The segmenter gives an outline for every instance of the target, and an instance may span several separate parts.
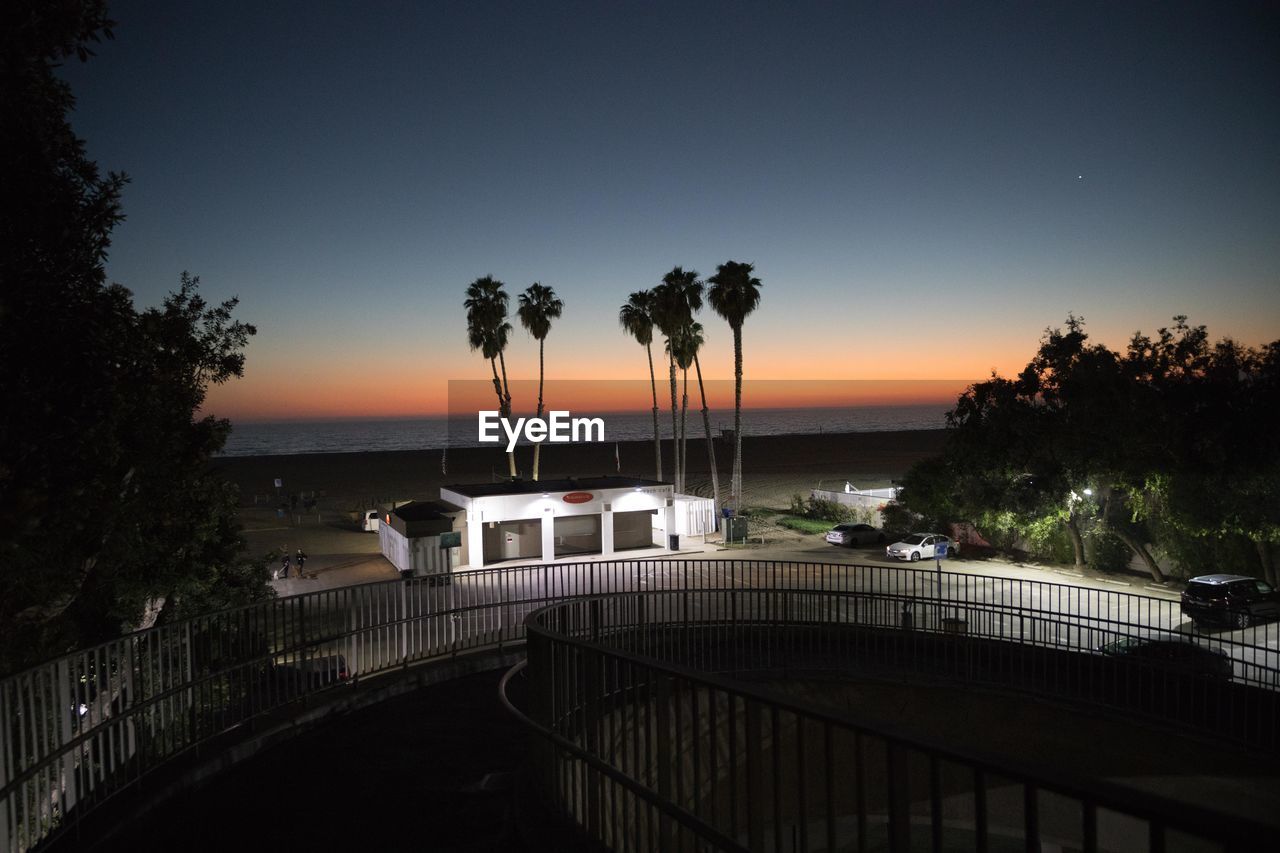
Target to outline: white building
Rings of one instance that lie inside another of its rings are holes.
[[[462,510],[457,506],[435,501],[412,501],[382,514],[378,528],[382,553],[402,574],[417,576],[435,575],[450,572],[461,563],[460,533]]]
[[[706,533],[708,499],[688,498],[695,503],[691,510],[684,496],[676,497],[672,484],[630,477],[607,476],[577,479],[505,482],[441,487],[441,500],[459,506],[462,536],[461,566],[479,568],[486,564],[519,559],[542,562],[579,555],[609,555],[630,550],[655,548],[678,549],[680,534]],[[709,522],[714,526],[714,511]]]

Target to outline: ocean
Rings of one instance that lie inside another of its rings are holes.
[[[352,419],[329,421],[286,421],[233,423],[233,429],[222,456],[241,456],[415,450],[481,446],[475,419],[461,420],[439,417],[403,419]],[[759,409],[743,411],[743,434],[749,436],[939,429],[945,427],[945,414],[950,405],[933,404],[929,405],[896,405],[823,408]],[[653,439],[652,412],[600,413],[605,424],[605,442]],[[732,429],[734,411],[712,409],[711,414],[712,430],[718,435],[720,429]],[[688,410],[688,433],[691,439],[704,435],[700,410]],[[659,412],[660,434],[670,439],[672,423],[669,409]],[[575,411],[574,417],[592,415]]]

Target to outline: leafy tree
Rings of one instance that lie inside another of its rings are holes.
[[[656,299],[652,290],[644,290],[631,293],[627,301],[619,310],[619,324],[646,349],[651,378],[652,408],[655,456],[655,478],[661,480],[663,471],[661,445],[658,423],[659,408],[656,395],[656,378],[654,370],[651,346],[655,324]]]
[[[231,320],[235,299],[211,308],[198,295],[198,280],[187,276],[162,307],[138,313],[127,288],[107,283],[104,265],[113,228],[122,218],[119,199],[125,176],[100,172],[67,122],[75,99],[54,70],[63,59],[91,57],[91,45],[112,34],[104,2],[55,3],[21,0],[0,43],[4,73],[0,75],[0,195],[0,364],[0,559],[6,593],[0,597],[0,670],[6,671],[113,636],[138,625],[149,608],[163,619],[269,596],[266,565],[245,560],[235,518],[236,492],[210,472],[209,458],[220,449],[230,428],[226,421],[198,415],[208,386],[242,375],[244,346],[254,328]]]
[[[743,371],[742,340],[742,330],[745,320],[759,305],[761,281],[752,275],[754,268],[752,264],[732,261],[717,266],[717,273],[709,279],[708,300],[713,310],[728,322],[733,332],[735,360],[735,447],[731,488],[732,497],[735,507],[741,507],[742,478],[741,449],[742,443],[741,420],[742,375]]]
[[[1035,356],[1015,379],[993,378],[968,389],[948,416],[949,434],[944,459],[951,477],[951,494],[944,497],[919,488],[905,488],[903,499],[919,512],[935,511],[941,505],[988,530],[1017,528],[1047,541],[1044,520],[1055,519],[1069,536],[1078,566],[1088,550],[1091,565],[1114,567],[1128,562],[1116,554],[1121,545],[1139,558],[1157,581],[1164,575],[1146,544],[1154,540],[1186,570],[1199,571],[1206,554],[1240,554],[1244,542],[1256,551],[1257,572],[1275,578],[1273,553],[1280,536],[1280,452],[1272,427],[1280,413],[1280,341],[1256,350],[1225,340],[1211,344],[1205,326],[1190,326],[1181,315],[1153,338],[1135,333],[1124,355],[1089,342],[1081,319],[1069,316],[1066,328],[1047,331]]]
[[[519,295],[517,313],[523,326],[539,343],[539,382],[537,408],[537,417],[541,418],[543,411],[543,385],[545,372],[544,351],[546,338],[549,333],[552,320],[560,317],[563,309],[563,301],[557,298],[553,289],[536,282],[528,287],[525,292]],[[535,443],[532,479],[536,481],[539,477],[540,450],[541,442]]]
[[[1138,511],[1147,522],[1160,528],[1168,550],[1191,562],[1193,555],[1212,555],[1215,562],[1241,553],[1240,543],[1254,551],[1256,571],[1273,583],[1278,580],[1272,555],[1280,535],[1280,448],[1275,440],[1274,426],[1280,413],[1280,341],[1256,350],[1227,339],[1211,344],[1205,326],[1191,327],[1182,316],[1174,318],[1173,329],[1161,328],[1154,339],[1136,334],[1130,344],[1125,364],[1134,377],[1151,389],[1152,399],[1159,402],[1163,452],[1170,462],[1149,472]]]
[[[1155,581],[1164,581],[1164,574],[1145,545],[1146,532],[1138,521],[1135,496],[1141,492],[1150,467],[1163,463],[1160,444],[1163,431],[1158,424],[1159,407],[1150,400],[1150,385],[1136,382],[1124,370],[1119,355],[1102,345],[1089,344],[1082,318],[1068,317],[1066,332],[1055,328],[1045,333],[1038,352],[1019,377],[1027,396],[1037,400],[1048,426],[1050,454],[1061,472],[1063,484],[1076,491],[1091,486],[1099,506],[1098,518],[1143,562]]]

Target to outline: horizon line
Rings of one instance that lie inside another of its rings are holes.
[[[323,415],[279,418],[250,416],[246,417],[220,416],[215,413],[207,414],[238,424],[305,423],[331,423],[371,421],[458,420],[471,418],[472,414],[452,415],[447,412],[377,415]],[[870,403],[842,405],[804,405],[743,407],[742,412],[770,412],[794,410],[828,410],[874,408],[909,408],[954,405],[954,400],[946,401],[931,401]],[[589,415],[650,414],[651,408],[595,409],[579,410]],[[732,406],[726,407],[709,407],[710,411],[734,411]],[[670,407],[660,407],[660,416],[670,414]],[[690,405],[687,411],[701,413],[701,407]],[[516,411],[516,416],[527,416],[535,413]],[[545,412],[551,411],[551,407],[544,407]]]

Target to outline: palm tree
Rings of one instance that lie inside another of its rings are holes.
[[[683,333],[692,321],[693,313],[701,309],[703,285],[696,271],[686,271],[678,265],[663,277],[662,283],[655,288],[656,308],[654,315],[655,324],[667,338],[671,393],[675,464],[675,491],[683,491],[685,466],[681,451],[676,411],[677,403],[677,383],[675,354],[671,344],[672,340]]]
[[[652,290],[644,290],[631,293],[627,302],[619,309],[619,321],[623,329],[633,336],[646,349],[651,377],[651,388],[653,399],[652,415],[653,419],[656,480],[662,480],[662,457],[658,423],[658,413],[659,409],[656,394],[656,383],[651,348],[653,338],[655,297]]]
[[[713,503],[717,517],[719,516],[721,500],[718,473],[709,416],[709,411],[698,354],[705,342],[703,326],[699,323],[695,322],[690,325],[686,342],[691,352],[702,402],[702,412],[708,455],[708,459],[713,491]]]
[[[733,331],[735,363],[735,424],[734,433],[735,449],[731,485],[732,498],[735,508],[741,508],[742,479],[741,451],[742,441],[741,422],[742,358],[742,327],[746,317],[759,306],[761,281],[752,275],[754,268],[752,264],[730,261],[718,266],[716,274],[709,279],[711,286],[708,293],[708,300],[713,310],[728,322]]]
[[[493,381],[501,416],[509,418],[511,411],[511,398],[505,368],[504,352],[512,326],[506,321],[509,298],[503,288],[504,284],[488,275],[474,281],[467,289],[464,303],[467,313],[467,326],[468,340],[472,351],[480,350],[483,357],[489,360],[493,374]],[[510,452],[508,456],[510,477],[517,476],[514,453]],[[499,364],[501,364],[501,378],[499,374]]]
[[[681,396],[679,429],[676,437],[679,465],[676,479],[680,486],[680,491],[684,488],[687,469],[687,410],[688,404],[687,381],[687,372],[693,361],[692,336],[692,327],[697,324],[691,323],[674,330],[672,338],[667,341],[666,348],[669,354],[682,373],[683,386]]]
[[[544,354],[545,339],[549,332],[552,320],[561,317],[563,303],[555,294],[552,288],[535,282],[519,295],[517,313],[523,326],[539,343],[539,378],[537,412],[537,417],[541,418],[543,411]],[[541,441],[534,444],[534,456],[532,478],[535,482],[539,478],[540,449]]]

